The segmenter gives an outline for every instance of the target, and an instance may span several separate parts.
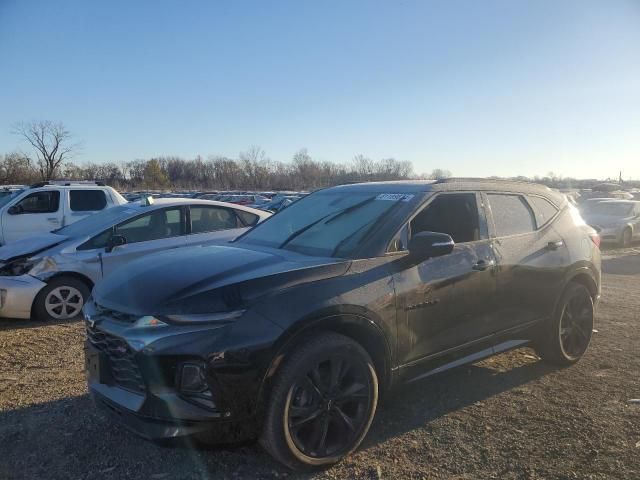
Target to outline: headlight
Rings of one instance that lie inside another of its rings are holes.
[[[187,324],[202,323],[223,323],[230,322],[235,320],[244,314],[245,310],[237,310],[229,312],[222,312],[206,314],[184,314],[168,315],[164,317],[170,322]]]
[[[9,263],[4,265],[0,270],[0,276],[18,276],[23,275],[29,273],[34,266],[42,260],[40,259],[36,259],[34,260],[24,257],[15,260]]]

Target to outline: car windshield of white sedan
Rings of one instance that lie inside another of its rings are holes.
[[[109,208],[97,214],[91,215],[83,219],[54,231],[54,233],[71,237],[90,235],[109,227],[135,214],[143,212],[138,208],[128,205],[122,205]]]
[[[630,216],[634,205],[624,203],[602,202],[591,205],[587,208],[585,213],[590,214],[605,215],[619,217],[623,217]]]
[[[313,256],[349,257],[361,244],[385,219],[388,213],[397,212],[406,207],[415,195],[409,194],[365,192],[334,192],[318,193],[297,201],[241,238],[240,242],[290,250]]]

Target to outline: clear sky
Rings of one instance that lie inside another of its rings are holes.
[[[10,131],[14,121],[44,119],[61,120],[85,146],[76,161],[125,161],[158,155],[203,156],[214,154],[233,156],[253,145],[261,146],[272,159],[289,160],[295,151],[305,146],[314,158],[345,162],[360,153],[377,159],[387,157],[413,161],[417,173],[443,167],[461,176],[560,174],[579,178],[617,176],[640,178],[640,1],[609,0],[453,1],[355,1],[262,1],[0,0],[0,153],[26,147]]]

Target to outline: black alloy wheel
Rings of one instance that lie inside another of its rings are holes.
[[[542,359],[558,365],[570,365],[576,362],[584,355],[591,341],[594,324],[594,306],[591,294],[585,286],[577,283],[570,283],[563,294],[560,300],[550,328],[547,326],[541,336],[533,346]]]
[[[373,396],[370,388],[369,373],[363,362],[354,362],[343,354],[335,354],[318,364],[293,384],[287,398],[287,433],[301,452],[312,458],[322,458],[346,453],[367,422]]]
[[[338,334],[328,333],[319,336],[305,343],[291,355],[280,371],[272,392],[271,400],[261,438],[261,445],[278,460],[296,471],[335,463],[356,449],[368,431],[376,409],[378,397],[378,384],[375,369],[367,352],[358,344],[349,338]]]

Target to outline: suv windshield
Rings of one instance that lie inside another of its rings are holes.
[[[409,194],[362,192],[328,191],[314,194],[298,201],[243,236],[238,242],[290,250],[313,256],[350,257],[360,246],[363,241],[382,224],[389,214],[398,213],[405,208],[415,195]]]
[[[633,204],[624,203],[604,202],[599,203],[595,203],[586,207],[585,212],[587,214],[607,215],[610,216],[623,217],[630,216],[633,208]]]
[[[0,197],[0,207],[4,206],[6,204],[11,200],[15,198],[25,190],[15,190],[17,191],[7,192],[2,192],[1,196]]]
[[[54,231],[54,233],[71,237],[90,235],[112,226],[112,225],[133,215],[141,212],[139,208],[132,207],[131,205],[123,205],[109,208],[97,214],[89,216],[83,219]]]

